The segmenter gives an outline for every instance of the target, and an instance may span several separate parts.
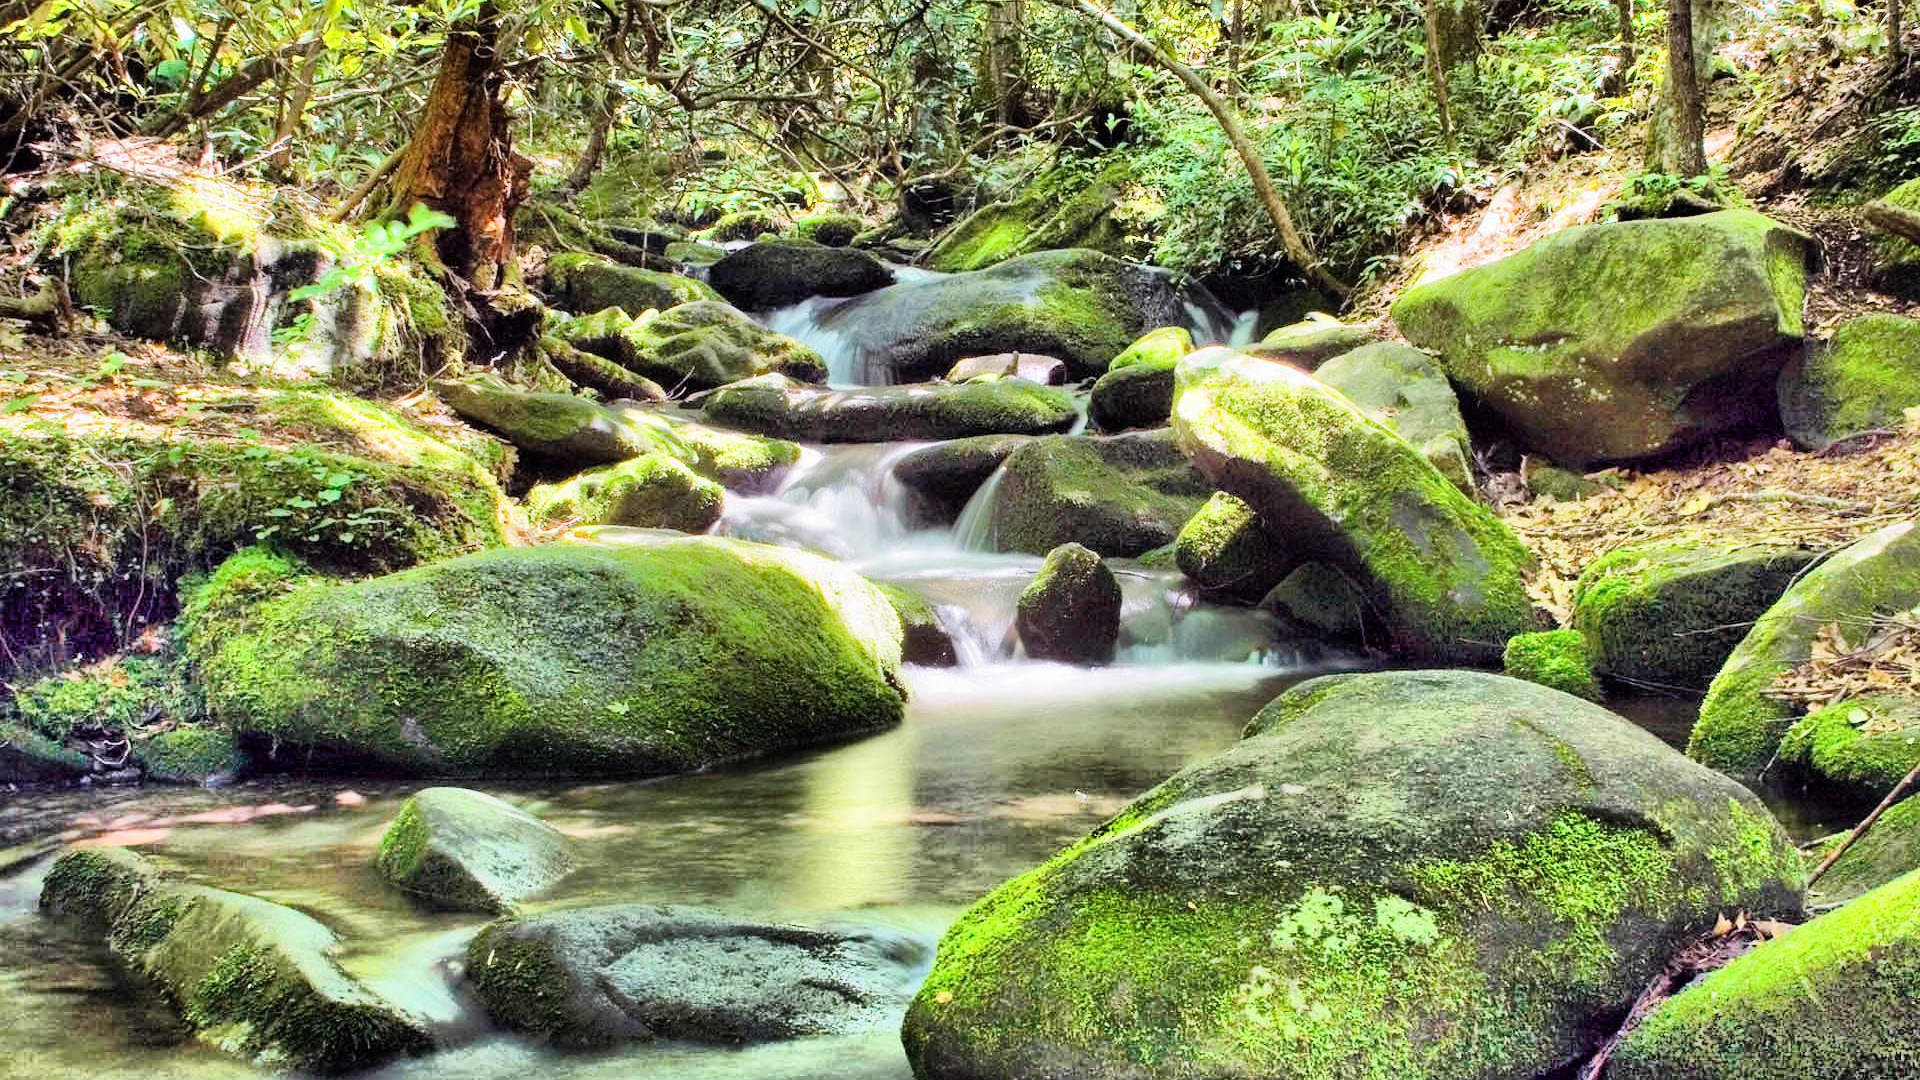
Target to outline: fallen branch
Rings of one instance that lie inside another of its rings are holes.
[[[1763,504],[1784,503],[1855,512],[1864,512],[1872,508],[1867,505],[1820,495],[1777,488],[1769,488],[1754,492],[1732,492],[1716,495],[1707,500],[1701,511],[1734,502]]]
[[[1916,765],[1887,795],[1875,809],[1849,833],[1841,843],[1831,851],[1809,877],[1807,883],[1809,888],[1825,874],[1851,846],[1867,834],[1883,813],[1898,801],[1920,778],[1920,765]]]
[[[55,277],[43,281],[39,289],[32,295],[25,297],[0,296],[0,318],[20,319],[57,330],[67,325],[74,315],[73,305],[64,282]]]
[[[1920,244],[1920,213],[1904,209],[1882,201],[1867,203],[1862,212],[1863,219],[1870,225],[1910,243]]]

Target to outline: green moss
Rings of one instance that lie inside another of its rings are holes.
[[[1217,492],[1183,525],[1175,542],[1178,567],[1187,578],[1209,592],[1231,596],[1250,602],[1261,598],[1283,579],[1295,561],[1283,545],[1268,537],[1249,504],[1226,492]]]
[[[865,223],[859,216],[847,213],[831,212],[803,217],[795,221],[793,231],[794,238],[812,241],[828,247],[846,247],[866,228]]]
[[[996,550],[1044,555],[1065,542],[1081,543],[1105,557],[1130,557],[1174,541],[1182,528],[1212,493],[1212,488],[1179,451],[1167,433],[1133,434],[1107,438],[1080,436],[1047,436],[1024,443],[1005,459],[1003,479],[992,510],[993,542]]]
[[[829,390],[799,385],[781,376],[769,376],[722,387],[705,401],[705,413],[713,422],[787,438],[823,442],[951,439],[994,434],[1037,434],[1067,430],[1080,418],[1074,397],[1065,391],[1018,378],[976,379],[964,383],[875,387],[852,390]]]
[[[526,498],[530,518],[541,525],[567,521],[587,525],[604,524],[675,529],[686,532],[704,532],[720,518],[724,493],[721,485],[698,475],[675,458],[657,452],[612,466],[579,475],[559,484],[535,486]]]
[[[151,658],[135,656],[109,661],[83,669],[44,677],[17,690],[13,707],[22,721],[47,738],[60,742],[78,733],[115,736],[150,719],[149,713],[164,714],[172,691],[171,675],[164,663]]]
[[[1843,700],[1808,714],[1789,729],[1778,750],[1779,763],[1816,775],[1848,794],[1874,800],[1891,791],[1920,761],[1920,699],[1901,694],[1881,694]]]
[[[91,772],[92,762],[86,755],[68,749],[37,732],[4,719],[4,712],[0,712],[0,784],[63,784],[80,780]]]
[[[1594,701],[1602,700],[1603,695],[1593,673],[1593,665],[1587,638],[1576,630],[1557,630],[1516,635],[1507,642],[1503,657],[1503,669],[1506,674]]]
[[[713,225],[693,235],[696,239],[715,244],[747,240],[755,240],[766,234],[775,234],[780,231],[778,223],[770,213],[758,210],[743,210],[723,214]]]
[[[945,272],[979,270],[1017,256],[1049,249],[1083,248],[1127,259],[1146,255],[1145,234],[1153,217],[1151,209],[1122,198],[1132,180],[1131,165],[1118,157],[1095,174],[1073,166],[1055,168],[1026,184],[1014,198],[986,205],[943,236],[929,254],[929,267]]]
[[[202,784],[219,777],[231,777],[240,771],[244,762],[230,732],[203,727],[179,727],[135,744],[134,752],[150,780],[172,783]]]
[[[1107,370],[1114,371],[1141,364],[1170,367],[1195,348],[1190,333],[1185,327],[1163,327],[1148,332],[1137,339],[1112,360]]]
[[[1311,371],[1326,361],[1355,349],[1368,345],[1374,340],[1373,334],[1361,327],[1349,326],[1320,313],[1314,313],[1307,320],[1274,329],[1248,350],[1249,354],[1294,365]]]
[[[568,310],[585,314],[613,308],[635,317],[648,310],[663,310],[694,301],[717,301],[722,298],[711,287],[693,278],[621,264],[605,257],[568,251],[554,256],[548,266],[548,279],[558,300]]]
[[[794,339],[763,328],[734,308],[716,300],[684,304],[648,318],[638,319],[623,331],[618,359],[627,368],[662,382],[669,390],[710,388],[772,372],[785,374],[804,381],[823,381],[826,374],[825,362],[814,350]]]
[[[1906,409],[1920,405],[1920,322],[1889,314],[1868,314],[1843,322],[1826,345],[1813,347],[1782,370],[1779,386],[1782,419],[1788,433],[1800,444],[1820,449],[1851,434],[1901,424]]]
[[[1920,867],[1920,800],[1906,798],[1888,809],[1868,832],[1849,847],[1812,888],[1810,904],[1816,908],[1842,904]],[[1821,862],[1846,835],[1842,833],[1810,847],[1807,853],[1809,863]]]
[[[493,1021],[509,1029],[526,1032],[561,1044],[593,1042],[590,1033],[577,1030],[579,1012],[570,1006],[572,978],[549,946],[512,934],[504,924],[495,923],[482,930],[468,948],[469,970],[476,973],[476,992],[489,1003]]]

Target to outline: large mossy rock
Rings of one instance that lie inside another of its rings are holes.
[[[1019,595],[1015,626],[1029,658],[1083,664],[1103,664],[1112,660],[1118,638],[1123,595],[1116,578],[1098,554],[1077,543],[1067,543],[1048,553],[1038,574]]]
[[[1779,545],[1732,545],[1680,541],[1626,546],[1614,550],[1584,569],[1575,587],[1572,626],[1588,635],[1594,644],[1597,664],[1606,674],[1630,684],[1657,690],[1704,690],[1757,619],[1769,609],[1816,558],[1813,552]]]
[[[425,1021],[379,995],[345,973],[334,958],[339,945],[332,931],[300,911],[250,896],[170,880],[143,857],[120,847],[74,850],[59,858],[48,875],[38,903],[43,913],[100,935],[118,960],[160,989],[204,1041],[268,1066],[320,1073],[351,1072],[431,1048]]]
[[[0,720],[0,786],[64,786],[77,783],[89,776],[92,770],[91,759],[27,727]]]
[[[456,787],[432,787],[417,792],[405,801],[381,841],[375,865],[384,879],[432,909],[500,914],[550,888],[574,868],[575,862],[568,840],[558,831],[527,812],[488,794]]]
[[[1390,343],[1366,345],[1328,360],[1313,372],[1316,378],[1346,396],[1368,414],[1412,444],[1449,480],[1468,493],[1475,491],[1470,439],[1454,390],[1437,362],[1424,351]]]
[[[819,325],[854,355],[858,380],[871,383],[928,381],[944,373],[955,361],[968,357],[1008,352],[1035,353],[1061,358],[1073,378],[1097,377],[1132,342],[1150,328],[1189,323],[1189,307],[1213,303],[1203,290],[1183,277],[1164,270],[1133,265],[1090,250],[1057,250],[1025,255],[984,270],[900,283],[851,299],[820,314]]]
[[[949,441],[912,451],[894,463],[891,474],[909,491],[911,512],[916,520],[933,525],[951,525],[972,497],[1014,451],[1031,440],[1029,436],[991,435]]]
[[[867,252],[846,247],[830,247],[806,241],[764,241],[728,254],[709,269],[708,283],[728,300],[746,310],[762,311],[789,305],[814,296],[843,297],[869,292],[893,284],[894,274],[878,258]]]
[[[648,528],[663,528],[703,534],[721,518],[725,491],[720,484],[699,475],[681,461],[665,453],[655,452],[618,464],[580,474],[558,484],[535,486],[526,498],[529,517],[539,524],[617,525]]]
[[[668,309],[648,318],[637,319],[623,334],[617,359],[626,367],[661,383],[671,392],[705,389],[776,372],[805,382],[823,382],[826,376],[825,363],[817,353],[797,340],[761,327],[735,308],[717,301],[699,301]]]
[[[1010,377],[957,384],[931,383],[839,390],[810,387],[774,374],[721,387],[703,401],[704,413],[711,422],[752,432],[810,442],[873,442],[942,440],[1001,434],[1034,435],[1067,431],[1080,419],[1075,399],[1065,391]]]
[[[492,1019],[498,1024],[570,1048],[596,1048],[634,1040],[671,1039],[736,1044],[868,1030],[892,1023],[923,971],[925,948],[917,942],[878,934],[742,922],[695,908],[635,904],[553,912],[493,922],[474,939],[467,953],[469,978]]]
[[[1903,425],[1905,410],[1920,405],[1920,321],[1887,314],[1870,314],[1849,320],[1838,328],[1830,342],[1817,344],[1788,362],[1780,374],[1778,388],[1781,419],[1786,432],[1801,446],[1818,451],[1851,434]]]
[[[981,207],[940,238],[927,256],[929,268],[947,273],[981,270],[1020,255],[1066,248],[1091,249],[1122,258],[1144,258],[1150,245],[1141,234],[1149,222],[1123,197],[1132,179],[1131,165],[1120,159],[1093,174],[1079,167],[1056,168],[1025,184],[1016,196]]]
[[[1409,289],[1394,303],[1393,318],[1410,342],[1440,354],[1449,375],[1508,425],[1528,445],[1571,467],[1648,458],[1721,434],[1771,424],[1772,382],[1802,336],[1807,270],[1816,257],[1813,240],[1751,211],[1724,211],[1694,217],[1599,224],[1562,230],[1513,256]]]
[[[1104,432],[1118,432],[1130,429],[1159,427],[1167,423],[1171,412],[1177,359],[1151,358],[1137,360],[1109,371],[1094,382],[1089,399],[1089,419],[1095,428]]]
[[[1782,915],[1799,909],[1799,855],[1756,798],[1737,784],[1688,761],[1630,722],[1580,700],[1520,681],[1471,672],[1399,672],[1317,678],[1292,689],[1257,715],[1239,745],[1177,774],[1043,866],[1000,887],[954,923],[907,1018],[902,1038],[920,1079],[1064,1075],[1079,1078],[1381,1077],[1486,1080],[1555,1075],[1593,1050],[1669,956],[1729,910]]]
[[[1920,1066],[1920,1028],[1913,1016],[1913,988],[1920,979],[1920,871],[1881,886],[1836,910],[1758,946],[1665,1001],[1632,1032],[1612,1058],[1607,1075],[1622,1080],[1806,1080],[1814,1077],[1884,1080],[1912,1077]]]
[[[648,310],[664,310],[695,301],[718,301],[722,295],[698,279],[623,264],[600,256],[569,252],[554,256],[548,267],[549,282],[557,307],[583,316],[613,307],[632,317]]]
[[[1298,561],[1283,542],[1272,537],[1262,527],[1251,506],[1227,492],[1217,492],[1184,525],[1176,538],[1175,557],[1180,571],[1208,595],[1248,603],[1259,601],[1286,578]]]
[[[1333,318],[1316,313],[1308,319],[1276,328],[1263,337],[1261,341],[1246,347],[1247,354],[1266,360],[1285,363],[1312,372],[1327,360],[1374,343],[1374,334],[1366,328],[1344,324]]]
[[[1537,628],[1522,576],[1532,557],[1504,525],[1445,478],[1421,452],[1339,394],[1298,369],[1212,347],[1181,360],[1172,426],[1180,445],[1213,485],[1247,502],[1268,532],[1298,556],[1346,569],[1369,588],[1370,606],[1399,651],[1408,656],[1467,661],[1496,661],[1507,638]]]
[[[206,587],[185,635],[209,713],[238,733],[256,755],[287,761],[438,776],[596,774],[636,777],[681,772],[780,750],[869,733],[899,722],[901,625],[890,603],[869,582],[829,561],[797,551],[707,537],[685,537],[614,550],[571,543],[495,551],[350,584],[302,583],[257,605],[227,601],[233,583],[217,573]]]
[[[1778,750],[1779,765],[1816,781],[1831,793],[1875,802],[1892,791],[1920,762],[1920,697],[1911,692],[1869,694],[1842,700],[1809,713],[1788,730]]]
[[[1079,543],[1106,557],[1132,557],[1171,543],[1214,490],[1183,456],[1169,434],[1162,432],[1103,437],[1085,436],[1051,436],[1031,441],[1015,450],[1004,462],[1004,474],[990,511],[994,550],[1043,555],[1065,543]]]
[[[1797,718],[1796,708],[1770,694],[1778,677],[1810,658],[1816,639],[1829,632],[1846,648],[1857,647],[1871,630],[1873,615],[1904,612],[1920,604],[1920,535],[1911,521],[1886,527],[1846,547],[1806,574],[1756,621],[1710,685],[1689,740],[1688,755],[1717,769],[1755,773],[1766,765]]]

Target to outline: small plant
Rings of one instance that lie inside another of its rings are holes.
[[[325,244],[336,263],[314,283],[294,289],[289,295],[290,300],[297,302],[324,296],[346,287],[357,288],[371,286],[381,265],[387,260],[405,251],[412,239],[434,230],[455,227],[457,222],[446,214],[431,210],[422,204],[414,204],[405,221],[370,222],[346,244],[326,240]]]

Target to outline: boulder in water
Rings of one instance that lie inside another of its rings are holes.
[[[665,453],[653,452],[621,463],[584,473],[558,484],[535,486],[525,498],[530,519],[542,524],[566,522],[583,525],[615,525],[671,529],[692,533],[706,533],[721,517],[724,495],[722,485],[699,475],[682,462]]]
[[[1209,596],[1251,603],[1262,599],[1285,578],[1299,560],[1261,526],[1251,506],[1226,492],[1216,492],[1182,528],[1175,543],[1176,563],[1183,574]]]
[[[1772,386],[1783,363],[1802,338],[1806,275],[1817,249],[1813,240],[1751,211],[1728,210],[1693,217],[1610,223],[1565,229],[1508,258],[1409,289],[1394,304],[1393,317],[1410,342],[1438,353],[1451,378],[1503,420],[1527,445],[1570,467],[1645,459],[1718,435],[1772,424]]]
[[[703,400],[705,413],[710,421],[745,430],[810,442],[876,442],[950,439],[993,434],[1039,434],[1069,430],[1080,416],[1073,399],[1067,392],[1013,377],[956,384],[935,383],[838,390],[809,387],[778,376],[765,376],[724,386]]]
[[[1363,346],[1328,360],[1313,372],[1316,378],[1346,396],[1368,414],[1412,444],[1449,480],[1469,494],[1475,490],[1470,438],[1455,393],[1437,362],[1425,352],[1391,342]]]
[[[133,744],[133,752],[149,782],[203,786],[219,786],[239,776],[245,770],[245,759],[230,731],[201,726],[181,726]]]
[[[548,280],[557,306],[572,313],[589,314],[612,308],[634,317],[648,310],[665,310],[688,302],[720,300],[720,294],[706,284],[694,278],[622,264],[601,256],[576,252],[566,252],[554,256],[548,266]]]
[[[785,335],[765,329],[733,307],[715,300],[684,304],[635,321],[622,333],[619,360],[625,367],[662,383],[670,391],[707,389],[769,373],[776,373],[807,382],[823,382],[827,374],[823,360],[811,348]]]
[[[857,295],[893,284],[894,274],[875,255],[844,246],[832,247],[803,240],[760,241],[726,255],[709,269],[708,282],[724,298],[746,310],[761,311],[786,306],[814,296],[841,297]]]
[[[91,773],[91,762],[85,755],[73,751],[26,727],[0,720],[0,784],[9,786],[22,785],[63,786],[80,782]]]
[[[254,897],[170,880],[146,859],[121,847],[68,851],[50,870],[38,902],[43,913],[100,934],[117,959],[162,990],[205,1041],[268,1066],[320,1073],[339,1073],[368,1068],[400,1056],[425,1052],[432,1045],[423,1019],[378,995],[342,970],[334,957],[339,944],[331,930],[297,910]]]
[[[1167,424],[1170,415],[1174,389],[1176,360],[1157,359],[1137,361],[1104,374],[1094,383],[1089,400],[1089,420],[1099,431],[1116,432],[1137,428],[1151,428]]]
[[[892,604],[901,621],[903,629],[902,662],[910,664],[939,667],[952,667],[958,663],[958,654],[951,636],[940,621],[938,611],[932,603],[920,595],[900,586],[876,582],[877,587]]]
[[[1799,446],[1820,450],[1852,434],[1901,425],[1907,409],[1920,405],[1920,321],[1889,314],[1869,314],[1851,319],[1837,328],[1830,342],[1810,346],[1807,351],[1790,359],[1781,372],[1778,388],[1781,418],[1786,431]]]
[[[1592,701],[1602,700],[1602,693],[1593,672],[1593,662],[1588,639],[1576,630],[1553,630],[1516,635],[1507,642],[1503,656],[1503,672],[1508,676],[1535,683]]]
[[[1671,955],[1731,910],[1776,917],[1799,910],[1800,857],[1756,797],[1737,784],[1687,760],[1635,725],[1585,701],[1503,676],[1455,671],[1329,676],[1300,684],[1263,710],[1239,745],[1174,775],[1085,838],[977,903],[950,928],[902,1030],[908,1056],[920,1080],[1014,1076],[1078,1078],[1407,1076],[1486,1080],[1553,1075],[1592,1052]]]
[[[994,549],[1042,555],[1065,543],[1080,543],[1107,557],[1132,557],[1172,542],[1214,490],[1183,456],[1169,434],[1160,432],[1105,437],[1051,436],[1035,440],[1015,450],[1004,462],[1005,472],[991,510]]]
[[[1012,376],[1043,385],[1061,385],[1066,379],[1066,365],[1058,359],[1048,356],[1015,352],[965,358],[956,362],[945,375],[948,382],[964,382],[982,376]]]
[[[302,583],[258,603],[224,602],[234,583],[218,572],[192,601],[185,636],[209,713],[237,733],[253,754],[319,768],[364,769],[432,776],[589,774],[636,777],[680,772],[881,730],[901,720],[900,621],[888,599],[862,578],[830,561],[798,551],[708,537],[681,537],[615,550],[570,543],[498,550],[351,584]]]
[[[1920,762],[1920,697],[1911,693],[1885,692],[1846,698],[1809,713],[1788,730],[1778,750],[1778,764],[1785,770],[1826,789],[1830,793],[1874,802],[1891,793]]]
[[[925,947],[912,940],[873,933],[745,923],[696,908],[634,904],[551,912],[494,922],[475,937],[467,953],[469,978],[489,1014],[499,1025],[572,1048],[596,1048],[634,1040],[672,1039],[737,1044],[876,1029],[894,1023],[923,970]]]
[[[434,909],[500,914],[549,888],[575,867],[569,841],[555,829],[530,814],[491,795],[458,787],[436,787],[420,790],[406,800],[381,840],[375,867],[388,882]]]
[[[916,520],[935,525],[952,524],[973,496],[1013,451],[1028,442],[1031,437],[1016,435],[988,435],[948,441],[913,451],[895,462],[891,473],[910,493],[912,514]]]
[[[1017,604],[1016,628],[1028,656],[1034,659],[1086,664],[1104,664],[1112,660],[1118,636],[1123,594],[1113,574],[1097,553],[1076,543],[1065,544],[1048,553],[1036,578],[1022,591]]]

